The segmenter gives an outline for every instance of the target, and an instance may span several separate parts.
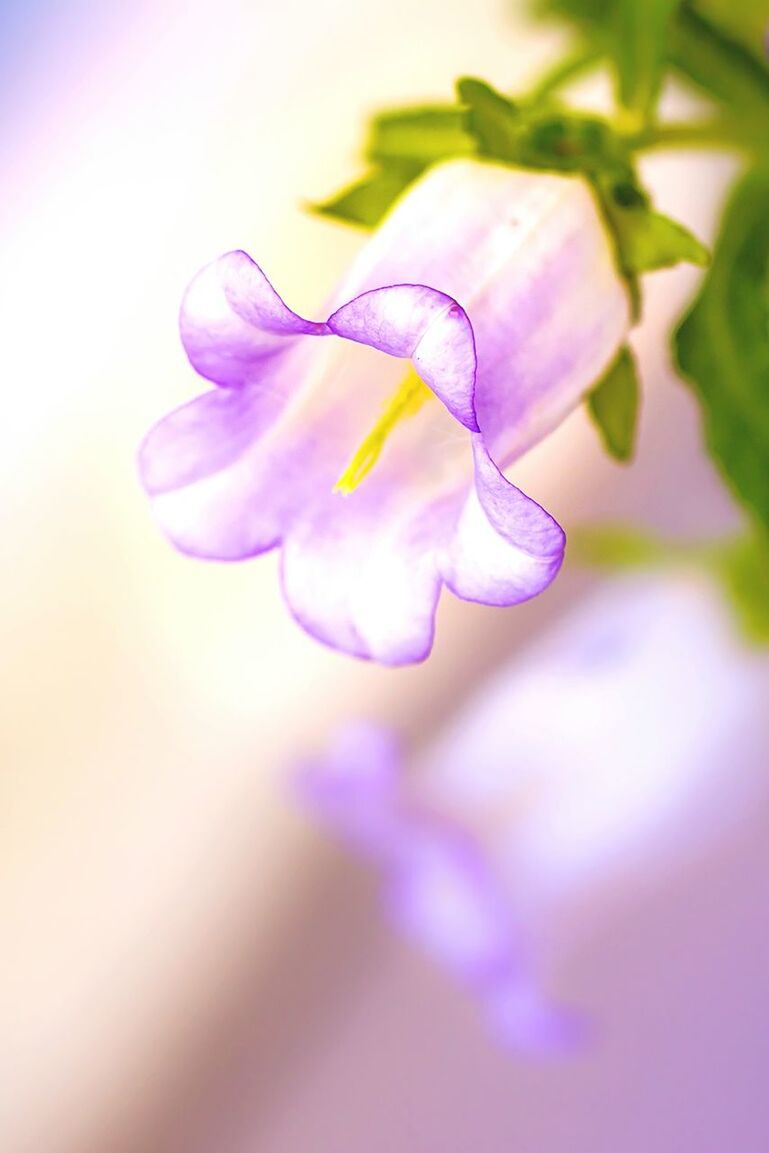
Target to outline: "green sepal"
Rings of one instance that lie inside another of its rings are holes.
[[[589,394],[587,400],[588,411],[599,432],[607,452],[617,461],[625,463],[631,460],[634,452],[640,397],[640,391],[636,364],[631,349],[625,346],[600,381]]]
[[[327,201],[310,205],[311,210],[318,214],[349,224],[366,228],[375,227],[402,193],[422,171],[421,166],[403,164],[374,170],[366,176]]]
[[[709,263],[710,255],[706,247],[684,226],[652,208],[645,193],[631,183],[620,182],[611,189],[607,198],[607,208],[620,250],[623,269],[629,274],[640,274],[674,266],[679,263],[691,263],[702,267]]]

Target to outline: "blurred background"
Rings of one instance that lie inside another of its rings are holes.
[[[443,598],[434,655],[424,666],[398,672],[361,665],[319,647],[294,625],[280,601],[274,556],[232,567],[194,563],[172,552],[154,526],[135,475],[135,448],[150,423],[199,389],[177,339],[176,316],[183,288],[200,265],[233,246],[250,250],[290,301],[312,316],[363,239],[302,210],[355,175],[364,116],[378,106],[447,96],[457,74],[480,74],[504,90],[528,82],[564,44],[559,31],[528,26],[522,12],[497,0],[340,0],[319,7],[306,0],[135,0],[0,2],[0,164],[2,168],[0,292],[4,410],[0,431],[0,630],[0,1146],[4,1153],[264,1153],[505,1150],[763,1152],[768,1143],[769,915],[764,897],[769,846],[760,709],[734,714],[735,741],[719,733],[715,809],[679,798],[665,843],[699,845],[698,852],[660,854],[656,830],[627,884],[586,888],[574,945],[549,951],[552,988],[600,1025],[586,1053],[544,1061],[502,1049],[450,977],[391,932],[379,913],[377,876],[339,848],[292,798],[291,765],[358,715],[396,728],[417,771],[463,706],[503,664],[526,670],[526,654],[604,587],[596,575],[569,563],[554,587],[532,604],[501,612]],[[725,531],[739,522],[702,451],[695,405],[670,371],[664,334],[696,284],[696,272],[682,268],[651,279],[644,325],[634,336],[646,390],[638,458],[630,470],[609,463],[581,412],[520,465],[515,477],[567,527],[618,518],[687,537]],[[709,237],[735,161],[671,153],[649,160],[646,174],[663,208]],[[691,630],[713,626],[740,668],[727,610],[693,580]],[[682,665],[665,722],[672,734],[698,698],[698,668]],[[673,756],[645,807],[667,813],[679,777]],[[587,764],[602,738],[600,708],[576,759]],[[585,94],[600,104],[599,82]]]

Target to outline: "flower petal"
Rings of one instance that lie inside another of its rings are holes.
[[[438,549],[448,531],[454,503],[445,499],[411,509],[409,488],[395,491],[372,478],[351,497],[331,495],[325,508],[319,508],[292,529],[284,541],[282,557],[283,588],[289,607],[301,625],[318,640],[356,656],[391,665],[419,662],[429,655],[434,635],[434,615],[442,583],[437,563]]]
[[[240,390],[213,390],[198,397],[172,412],[152,428],[145,438],[139,450],[139,467],[143,485],[151,497],[196,483],[231,466],[274,419],[281,406],[280,398],[267,390],[244,389]]]
[[[181,337],[190,362],[199,374],[221,386],[238,387],[252,383],[261,371],[264,361],[288,350],[293,343],[292,339],[302,335],[323,335],[327,331],[324,324],[305,320],[288,308],[259,267],[244,251],[233,251],[222,256],[204,268],[192,281],[183,300],[180,316]]]
[[[339,336],[366,344],[392,356],[411,358],[419,375],[460,422],[472,431],[478,428],[474,410],[474,393],[476,358],[472,326],[463,309],[450,296],[423,285],[396,284],[365,292],[338,309],[328,320],[328,328]]]
[[[552,582],[562,563],[565,547],[565,535],[556,521],[535,502],[506,480],[492,460],[479,434],[472,437],[475,468],[475,490],[468,497],[442,563],[442,574],[450,590],[463,599],[497,605],[510,605],[522,602],[540,593]]]

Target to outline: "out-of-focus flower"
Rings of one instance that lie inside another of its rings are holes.
[[[522,601],[545,589],[561,565],[565,536],[552,518],[504,477],[501,471],[558,425],[606,369],[623,341],[629,322],[628,301],[605,230],[587,187],[580,179],[457,160],[434,168],[409,190],[359,255],[323,323],[304,320],[285,305],[257,266],[242,251],[228,254],[201,271],[187,292],[181,311],[181,337],[195,370],[219,386],[170,415],[150,432],[140,453],[141,474],[160,523],[179,549],[196,556],[236,561],[282,545],[282,578],[286,599],[297,620],[315,637],[346,652],[392,664],[420,661],[431,649],[436,605],[443,583],[461,598],[504,606]],[[405,379],[397,358],[412,359]]]
[[[636,882],[645,885],[686,856],[702,851],[740,815],[762,784],[769,747],[769,722],[765,715],[769,662],[764,655],[744,649],[732,632],[728,613],[711,588],[682,579],[645,577],[609,587],[487,684],[412,766],[402,764],[389,734],[359,727],[340,739],[329,756],[307,764],[299,777],[302,796],[333,829],[384,869],[387,907],[407,934],[477,990],[495,1031],[514,1047],[559,1046],[575,1039],[574,1022],[550,1006],[542,990],[549,982],[547,968],[612,895],[625,897]]]
[[[343,730],[325,757],[307,762],[296,776],[300,795],[334,830],[343,841],[381,868],[385,877],[384,904],[389,918],[406,937],[482,996],[509,1043],[529,1050],[563,1048],[577,1038],[576,1023],[564,1012],[555,1011],[540,995],[531,976],[519,928],[502,879],[482,842],[462,824],[416,796],[403,779],[403,759],[391,732],[362,724]]]

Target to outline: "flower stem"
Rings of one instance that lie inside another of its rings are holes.
[[[767,144],[765,134],[754,129],[750,124],[742,125],[730,120],[713,120],[697,122],[675,122],[659,124],[627,138],[627,142],[634,151],[644,151],[667,148],[748,150],[754,152],[766,152]]]

